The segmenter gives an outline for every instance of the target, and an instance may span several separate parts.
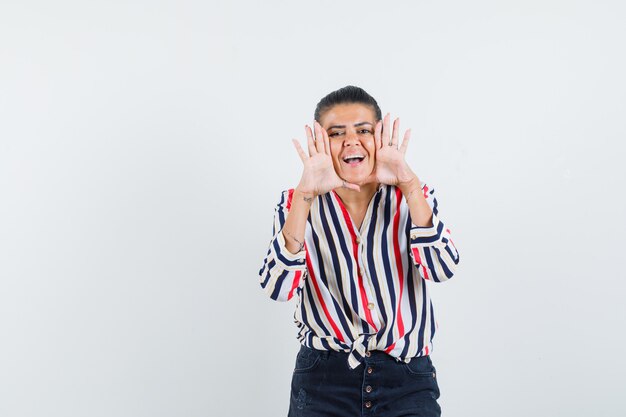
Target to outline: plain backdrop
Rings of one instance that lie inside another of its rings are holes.
[[[270,241],[274,208],[283,190],[297,185],[302,167],[290,139],[304,139],[304,125],[312,122],[315,105],[327,93],[350,83],[364,88],[413,135],[406,158],[415,172],[438,191],[441,217],[451,229],[462,260],[453,280],[430,286],[439,326],[432,355],[438,374],[444,417],[626,416],[625,274],[624,270],[626,118],[626,5],[620,1],[523,0],[509,1],[320,2],[266,1],[1,1],[0,6],[0,411],[1,417],[283,416],[287,413],[291,375],[298,346],[292,303],[275,303],[260,290],[258,272]]]

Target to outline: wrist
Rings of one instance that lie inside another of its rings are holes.
[[[416,190],[417,190],[421,189],[421,185],[419,180],[417,176],[413,175],[409,180],[402,182],[398,183],[397,187],[400,188],[401,191],[404,196],[407,197]]]
[[[314,192],[303,189],[299,186],[295,188],[294,193],[294,198],[296,198],[299,200],[303,200],[308,203],[310,204],[312,201],[316,196]]]

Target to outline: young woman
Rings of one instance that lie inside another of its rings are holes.
[[[292,381],[289,416],[440,416],[438,376],[429,356],[437,324],[425,281],[441,282],[452,278],[460,257],[451,239],[449,230],[438,216],[438,203],[433,189],[421,181],[405,161],[410,134],[409,129],[399,143],[400,123],[397,118],[391,128],[389,113],[382,120],[380,108],[372,96],[358,87],[347,86],[324,97],[316,106],[314,129],[305,125],[308,153],[294,139],[294,145],[304,165],[301,180],[295,188],[283,192],[275,213],[273,236],[260,273],[261,286],[272,299],[282,301],[297,298],[295,317],[301,348],[297,356]]]

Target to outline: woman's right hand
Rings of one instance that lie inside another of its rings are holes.
[[[316,120],[314,123],[315,135],[315,139],[309,125],[305,126],[305,131],[307,138],[309,156],[303,150],[298,140],[293,139],[294,145],[304,165],[303,174],[297,189],[304,194],[315,196],[324,194],[336,188],[343,187],[354,190],[361,191],[358,185],[346,182],[339,177],[335,171],[331,155],[329,139],[327,132]]]

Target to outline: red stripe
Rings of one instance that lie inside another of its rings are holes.
[[[288,295],[288,300],[289,300],[293,297],[293,293],[296,288],[297,288],[299,283],[300,277],[302,273],[301,271],[296,271],[294,279],[292,283],[292,286]],[[286,209],[289,213],[291,207],[291,203],[293,198],[294,189],[289,189],[288,192],[288,198],[286,204]]]
[[[313,268],[311,262],[308,251],[306,253],[306,257],[308,272],[311,280],[322,308],[327,318],[337,337],[340,341],[346,343],[338,327],[332,318],[323,299],[317,282],[315,276],[313,272]]]
[[[425,355],[428,355],[429,353],[429,351],[428,346],[425,346]]]
[[[365,313],[367,322],[378,332],[378,328],[374,325],[372,316],[368,306],[369,302],[365,290],[363,283],[362,274],[360,269],[360,265],[358,261],[358,245],[356,241],[356,236],[351,218],[347,210],[343,204],[337,193],[333,189],[333,194],[334,194],[342,211],[346,223],[350,233],[354,257],[357,269],[357,275],[361,300]]]
[[[426,184],[423,188],[423,194],[425,198],[428,198],[428,193],[427,195],[428,190],[429,190],[427,185]]]
[[[293,198],[294,189],[289,189],[288,192],[288,199],[286,205],[286,210],[289,211],[291,207],[292,198]]]
[[[397,203],[396,212],[394,216],[393,225],[394,238],[393,243],[399,282],[399,296],[397,304],[397,310],[399,338],[398,339],[404,336],[404,326],[402,318],[401,304],[403,292],[403,276],[404,278],[402,260],[400,251],[399,238],[398,231],[399,233],[399,220],[402,197],[401,190],[396,187],[396,197]]]
[[[292,286],[288,295],[288,298],[286,299],[290,300],[293,296],[293,294],[296,288],[297,288],[300,281],[300,276],[301,278],[302,272],[300,271],[296,271],[294,279],[292,283]]]
[[[420,258],[419,252],[417,248],[413,248],[412,250],[415,258],[416,258],[417,263],[421,265],[423,273],[424,278],[426,279],[430,279],[426,268],[422,263],[421,256]]]

